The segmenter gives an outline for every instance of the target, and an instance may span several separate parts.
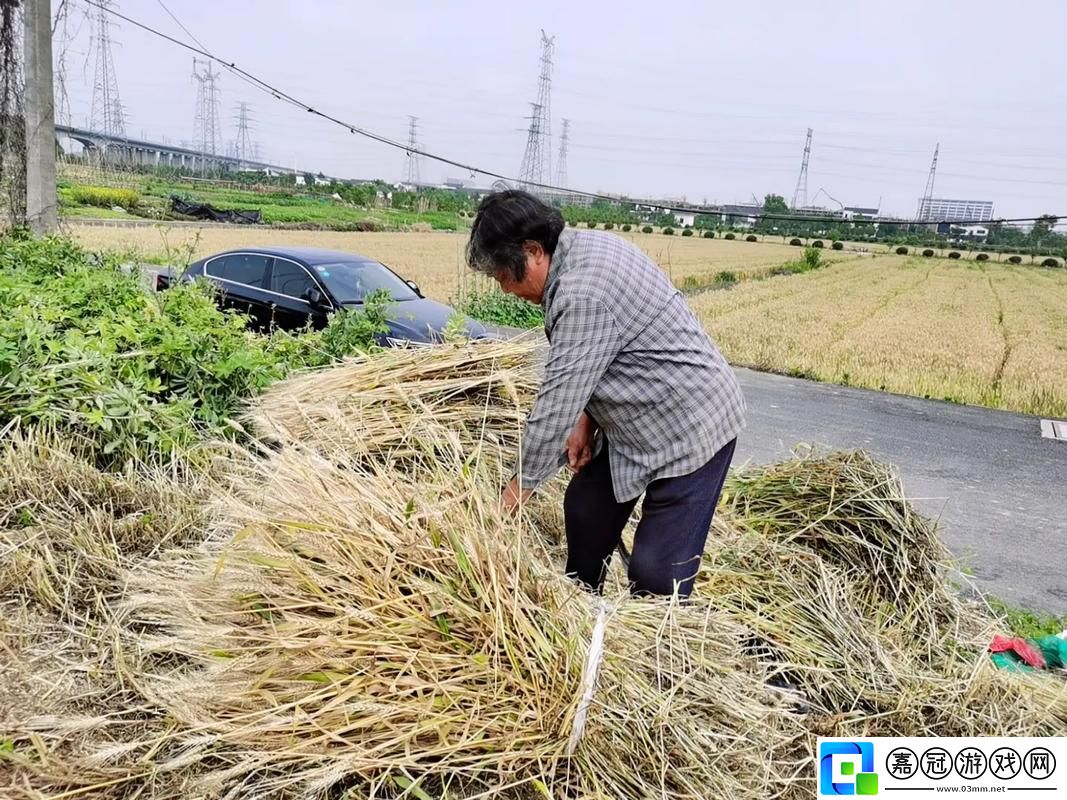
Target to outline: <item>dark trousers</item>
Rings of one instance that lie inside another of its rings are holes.
[[[671,595],[676,589],[683,598],[690,594],[713,517],[735,448],[735,440],[726,445],[706,464],[688,475],[654,481],[647,487],[642,506],[642,516],[636,531],[628,572],[632,592],[637,594]],[[601,591],[608,564],[637,501],[617,502],[613,492],[607,441],[598,456],[572,478],[565,495],[564,506],[568,553],[566,572],[596,592]]]

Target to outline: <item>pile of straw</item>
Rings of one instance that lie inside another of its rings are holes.
[[[1067,734],[1067,695],[1061,682],[994,671],[983,651],[993,619],[959,600],[946,582],[946,558],[933,526],[910,509],[893,472],[857,453],[744,470],[730,481],[690,603],[591,597],[561,577],[558,484],[516,521],[499,514],[499,486],[536,381],[527,344],[501,343],[398,352],[297,378],[268,392],[250,413],[251,425],[274,446],[252,457],[229,456],[229,480],[217,490],[202,540],[139,563],[124,574],[124,591],[110,603],[116,682],[136,694],[140,707],[120,714],[96,697],[90,715],[25,719],[11,732],[27,787],[113,797],[752,797],[812,795],[814,736],[865,734]]]

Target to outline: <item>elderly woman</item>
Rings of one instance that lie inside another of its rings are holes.
[[[645,494],[627,574],[634,594],[689,594],[744,417],[745,403],[734,373],[662,270],[635,245],[608,232],[566,230],[561,214],[525,191],[504,191],[485,197],[474,220],[466,254],[471,268],[494,277],[503,291],[543,307],[549,348],[543,381],[528,420],[514,476],[502,493],[502,503],[510,512],[566,463],[575,473],[565,494],[564,507],[568,550],[567,573],[595,591],[601,590],[610,557],[641,494]]]

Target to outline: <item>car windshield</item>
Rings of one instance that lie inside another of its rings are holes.
[[[327,264],[317,264],[312,267],[319,278],[329,289],[339,303],[361,303],[371,294],[379,290],[386,290],[394,301],[401,301],[417,299],[416,293],[400,278],[383,265],[373,261],[347,261]]]

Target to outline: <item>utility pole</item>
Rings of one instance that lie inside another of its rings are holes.
[[[56,147],[50,0],[26,0],[24,18],[26,160],[27,200],[27,220],[32,231],[38,234],[52,233],[57,226],[56,168],[55,163]]]

